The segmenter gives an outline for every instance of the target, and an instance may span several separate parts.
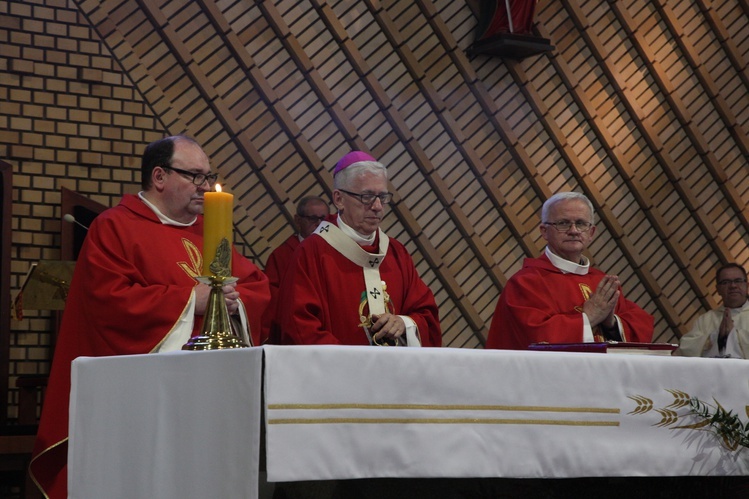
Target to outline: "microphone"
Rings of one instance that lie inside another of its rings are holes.
[[[71,214],[67,213],[63,215],[63,219],[65,222],[77,224],[79,226],[88,231],[90,229],[75,219],[75,217]]]

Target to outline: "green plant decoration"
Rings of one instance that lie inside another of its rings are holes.
[[[702,401],[695,397],[691,397],[689,401],[690,408],[692,413],[702,420],[694,425],[685,426],[682,428],[688,428],[695,429],[708,427],[713,432],[720,437],[726,447],[734,451],[740,447],[749,447],[749,422],[744,424],[739,417],[731,411],[726,411],[716,400],[714,406]],[[749,415],[749,405],[747,411]]]

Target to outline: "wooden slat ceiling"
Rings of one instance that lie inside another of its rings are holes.
[[[440,309],[446,347],[481,347],[500,291],[525,257],[539,255],[544,245],[537,228],[541,203],[556,191],[575,190],[586,193],[596,206],[599,231],[589,253],[597,266],[622,278],[626,295],[656,317],[656,341],[675,341],[700,312],[717,304],[712,281],[715,266],[731,261],[747,264],[749,123],[749,7],[746,0],[624,1],[542,0],[537,3],[535,33],[551,40],[556,50],[521,61],[465,55],[474,38],[478,2],[449,0],[279,1],[264,0],[84,1],[76,2],[168,133],[188,133],[204,144],[214,166],[238,201],[234,220],[244,252],[262,265],[271,251],[290,235],[295,202],[307,194],[330,196],[333,164],[352,148],[368,150],[388,166],[395,199],[383,227],[407,245],[422,276],[435,293]]]

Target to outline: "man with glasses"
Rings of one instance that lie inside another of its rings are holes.
[[[312,234],[322,221],[326,220],[330,214],[330,207],[324,199],[316,196],[308,196],[301,199],[297,204],[294,224],[298,231],[287,239],[269,255],[265,268],[265,273],[269,279],[272,301],[266,312],[264,320],[263,342],[278,343],[280,339],[280,332],[276,315],[278,290],[282,279],[288,269],[295,251],[303,240]]]
[[[91,225],[78,258],[63,316],[30,471],[49,498],[66,497],[66,456],[71,362],[77,357],[154,353],[180,349],[191,336],[199,333],[211,287],[196,282],[195,277],[203,274],[201,250],[203,241],[203,196],[215,184],[217,175],[211,172],[208,156],[194,140],[185,136],[172,136],[149,144],[141,160],[142,191],[136,195],[125,195],[119,205],[100,214]],[[228,310],[251,334],[254,341],[259,341],[262,314],[270,299],[267,277],[251,262],[233,249],[232,275],[238,278],[237,283],[222,287]]]
[[[383,165],[364,152],[353,151],[342,158],[335,167],[333,201],[339,212],[331,222],[323,221],[313,234],[301,243],[279,290],[279,316],[283,344],[403,345],[408,346],[441,346],[441,334],[437,307],[432,293],[419,276],[409,253],[401,243],[389,237],[379,228],[392,195],[388,190],[387,171]]]
[[[696,357],[725,358],[738,358],[745,359],[749,358],[749,301],[747,301],[747,273],[743,267],[735,263],[730,263],[720,267],[716,273],[717,291],[722,300],[722,306],[704,314],[696,320],[691,330],[680,339],[680,346],[675,354]]]
[[[547,244],[544,254],[537,258],[525,258],[522,269],[509,279],[497,303],[485,348],[526,349],[533,343],[574,343],[607,341],[652,342],[654,318],[632,302],[625,299],[622,293],[619,278],[614,275],[608,275],[590,266],[590,262],[583,254],[593,239],[596,230],[593,206],[588,198],[578,193],[566,192],[554,195],[545,202],[542,208],[542,222],[539,229]]]

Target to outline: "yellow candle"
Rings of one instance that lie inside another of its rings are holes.
[[[233,206],[233,195],[225,192],[221,192],[221,187],[217,183],[216,188],[216,192],[206,192],[204,195],[204,232],[203,255],[203,275],[211,275],[209,267],[216,256],[217,249],[223,238],[228,240],[230,248],[233,246],[233,228],[232,224]],[[231,269],[231,256],[229,256],[229,269]]]

